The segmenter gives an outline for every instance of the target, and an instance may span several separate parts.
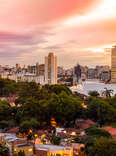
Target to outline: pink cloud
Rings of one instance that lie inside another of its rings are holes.
[[[96,1],[98,5],[98,0],[23,0],[0,0],[1,1],[2,1],[0,11],[0,19],[1,23],[0,25],[9,27],[10,30],[10,26],[18,27],[19,28],[36,25],[44,23],[49,23],[52,21],[60,19],[58,20],[60,20],[66,17],[68,17],[74,14],[82,14],[90,10],[96,3]]]
[[[35,62],[40,60],[38,59],[48,54],[48,52],[52,50],[59,58],[60,65],[68,66],[67,64],[71,66],[75,63],[80,62],[85,65],[86,64],[97,64],[96,58],[99,59],[99,64],[104,64],[104,56],[101,52],[100,54],[90,52],[89,50],[83,51],[84,48],[92,48],[97,47],[99,48],[104,45],[111,44],[115,42],[116,34],[116,19],[109,19],[93,21],[89,21],[81,25],[74,25],[70,28],[66,26],[62,27],[61,23],[66,19],[70,18],[74,15],[78,16],[85,15],[98,6],[102,0],[0,0],[0,37],[0,53],[1,59],[4,58],[9,61],[8,57],[11,57],[10,63],[14,63],[18,61],[20,62],[19,56],[28,62],[31,62],[32,58]],[[25,57],[28,55],[29,53],[29,57]],[[41,54],[41,56],[38,55]]]

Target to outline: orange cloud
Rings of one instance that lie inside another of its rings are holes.
[[[55,52],[58,56],[60,60],[60,64],[63,64],[65,67],[70,61],[70,66],[77,62],[84,64],[90,64],[94,65],[97,64],[96,57],[99,59],[99,64],[104,64],[104,53],[93,53],[87,49],[101,48],[106,45],[113,44],[116,40],[116,19],[111,14],[107,17],[99,18],[100,13],[96,21],[96,17],[89,20],[86,18],[89,13],[91,18],[91,16],[95,9],[102,4],[104,4],[104,11],[105,9],[105,2],[107,7],[110,1],[114,5],[114,0],[0,0],[1,9],[0,10],[0,23],[1,41],[4,42],[0,47],[0,53],[1,58],[4,58],[12,63],[19,61],[20,63],[22,58],[26,63],[31,62],[33,57],[34,62],[39,61],[40,57],[44,56],[51,50]],[[78,21],[70,26],[63,24],[65,20],[76,16],[81,18],[83,15],[87,22]],[[107,12],[114,14],[115,9],[110,9],[110,11],[113,10],[113,12]],[[12,59],[8,59],[11,55]],[[29,57],[25,57],[28,55],[29,53]],[[105,13],[103,11],[103,16]],[[20,59],[18,58],[20,54]]]

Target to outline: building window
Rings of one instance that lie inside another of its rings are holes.
[[[32,152],[32,148],[31,148],[27,151]]]

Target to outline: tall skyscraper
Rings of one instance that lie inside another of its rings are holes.
[[[49,53],[49,55],[45,57],[45,83],[48,84],[57,84],[57,59],[56,55],[55,57],[53,53]]]
[[[111,79],[112,83],[116,83],[116,46],[113,46],[112,48],[111,61]]]

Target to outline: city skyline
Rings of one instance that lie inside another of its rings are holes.
[[[82,65],[95,66],[98,64],[101,65],[110,65],[109,57],[110,53],[107,54],[107,58],[105,55],[104,48],[109,48],[115,44],[116,32],[115,28],[116,26],[116,1],[112,0],[64,0],[60,1],[56,0],[47,1],[49,0],[36,1],[30,0],[26,1],[14,0],[0,0],[1,7],[0,14],[0,64],[7,65],[5,64],[12,65],[19,63],[23,65],[34,64],[37,62],[43,63],[43,58],[50,52],[54,52],[55,55],[58,56],[58,65],[63,66],[66,68],[72,67],[78,63]]]

